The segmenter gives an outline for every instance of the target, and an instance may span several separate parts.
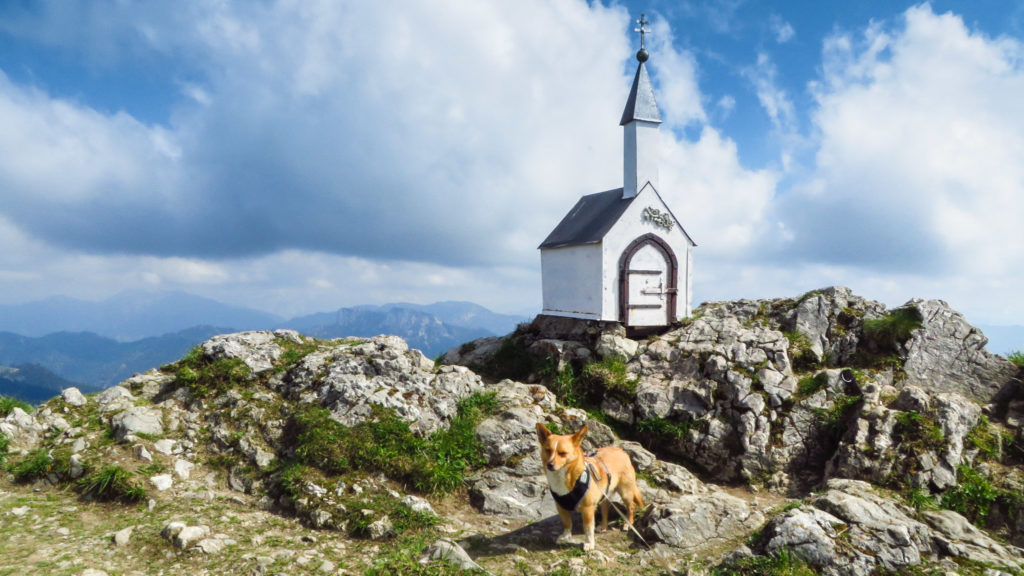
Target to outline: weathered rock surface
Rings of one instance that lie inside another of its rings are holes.
[[[764,523],[765,518],[759,511],[752,509],[746,501],[722,492],[716,491],[707,494],[681,496],[663,504],[653,504],[637,522],[637,528],[648,543],[661,542],[677,549],[685,555],[696,551],[717,548],[754,531]]]
[[[961,515],[949,511],[926,513],[927,524],[913,518],[912,510],[878,493],[866,482],[851,480],[829,480],[826,492],[815,496],[799,508],[788,511],[770,520],[763,530],[758,547],[760,553],[773,554],[787,548],[823,574],[833,576],[866,576],[877,570],[893,571],[950,556],[1017,569],[1024,565],[1019,550],[1006,547],[975,529]]]
[[[905,362],[906,384],[927,388],[934,393],[943,392],[955,393],[980,403],[986,403],[1017,375],[1017,367],[1002,357],[991,354],[984,349],[987,340],[980,330],[971,326],[961,314],[951,309],[945,301],[913,299],[904,306],[915,308],[922,316],[922,326],[912,334],[910,340],[905,343]]]

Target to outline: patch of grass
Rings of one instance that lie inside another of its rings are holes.
[[[21,409],[27,413],[31,413],[35,410],[32,405],[16,398],[8,396],[0,396],[0,418],[6,418],[16,407]]]
[[[1017,350],[1009,353],[1006,358],[1012,363],[1018,366],[1024,366],[1024,352]]]
[[[278,339],[277,343],[281,346],[283,350],[279,358],[278,363],[274,368],[274,373],[284,372],[289,370],[300,362],[309,354],[317,350],[318,344],[315,340],[311,339],[307,340],[300,344],[288,339]]]
[[[912,449],[916,451],[939,450],[945,446],[946,442],[941,428],[933,415],[927,414],[922,414],[915,411],[900,412],[896,418],[896,424],[893,430],[894,439]]]
[[[146,498],[147,494],[145,489],[133,479],[132,474],[120,466],[114,465],[109,465],[80,479],[78,483],[78,487],[83,496],[99,500],[108,501],[118,500],[130,503],[140,502]]]
[[[599,393],[615,396],[627,402],[631,402],[636,399],[636,390],[639,379],[631,376],[628,371],[626,359],[615,355],[604,358],[600,361],[587,364],[582,371],[582,375],[592,389]]]
[[[10,440],[4,433],[0,432],[0,470],[6,465],[6,461],[8,454],[9,450],[9,446]]]
[[[798,399],[806,398],[825,388],[828,383],[828,376],[826,372],[820,372],[812,376],[808,376],[800,379],[797,386],[796,395]]]
[[[708,424],[706,420],[690,420],[686,422],[676,422],[663,418],[649,418],[636,423],[635,428],[638,434],[648,438],[653,444],[659,444],[663,442],[673,442],[685,439],[691,429],[701,429],[705,431]]]
[[[240,358],[227,358],[211,361],[205,357],[200,346],[196,346],[175,365],[171,365],[176,378],[175,383],[179,386],[186,386],[190,388],[190,395],[194,398],[202,398],[240,386],[248,382],[251,376],[251,371]]]
[[[440,519],[435,515],[413,511],[399,501],[383,493],[377,493],[374,498],[345,502],[346,510],[345,517],[349,534],[358,538],[369,537],[369,525],[386,515],[391,522],[394,536],[405,534],[434,526],[440,523]],[[370,510],[370,514],[363,512]]]
[[[863,323],[864,335],[881,349],[898,352],[901,345],[909,339],[913,331],[921,327],[923,319],[919,311],[914,307],[897,308],[881,318],[865,319]]]
[[[295,453],[298,463],[319,469],[328,474],[341,474],[358,471],[370,473],[381,472],[393,480],[405,483],[419,491],[429,493],[448,493],[462,485],[465,473],[486,463],[474,431],[476,424],[497,408],[495,393],[473,394],[459,403],[457,414],[447,429],[441,430],[428,438],[422,438],[414,434],[407,423],[399,418],[393,410],[375,406],[370,418],[352,427],[347,427],[332,419],[328,410],[318,406],[306,407],[293,415],[289,433],[296,444]]]
[[[712,568],[710,572],[711,576],[813,576],[817,574],[808,564],[796,555],[785,548],[770,556],[749,556],[730,563]]]

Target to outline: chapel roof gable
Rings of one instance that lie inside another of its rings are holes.
[[[622,187],[612,190],[583,196],[566,215],[539,247],[540,249],[563,247],[600,242],[636,197],[622,199]]]

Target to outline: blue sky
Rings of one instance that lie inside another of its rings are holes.
[[[1024,280],[1024,235],[1020,231],[1024,177],[1024,6],[1014,2],[765,2],[749,1],[588,3],[580,0],[437,2],[120,2],[56,1],[0,3],[0,247],[0,301],[13,304],[59,294],[93,300],[134,289],[180,290],[288,316],[358,304],[404,301],[472,300],[499,311],[526,313],[540,308],[539,243],[580,195],[620,187],[622,134],[618,122],[635,66],[635,19],[644,11],[652,22],[650,69],[663,115],[662,192],[695,240],[695,301],[790,296],[837,283],[892,306],[914,297],[945,299],[977,324],[1024,324],[1018,289]]]

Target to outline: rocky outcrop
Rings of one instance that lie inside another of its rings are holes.
[[[954,393],[982,404],[987,403],[1017,376],[1018,368],[1002,357],[988,353],[984,348],[987,340],[980,330],[970,325],[960,313],[950,308],[946,302],[939,300],[923,300],[915,299],[904,305],[918,311],[922,319],[921,328],[914,331],[904,346],[905,358],[903,369],[906,375],[906,384],[924,387],[935,393],[940,392]]]
[[[809,499],[807,503],[773,518],[764,528],[756,545],[756,551],[771,555],[787,549],[821,573],[831,576],[866,576],[882,570],[894,572],[907,567],[939,562],[944,557],[961,558],[976,562],[1016,569],[1023,568],[1021,550],[1002,545],[973,527],[961,515],[948,511],[924,513],[924,522],[915,518],[913,511],[882,495],[865,482],[850,480],[829,480],[826,491]]]

